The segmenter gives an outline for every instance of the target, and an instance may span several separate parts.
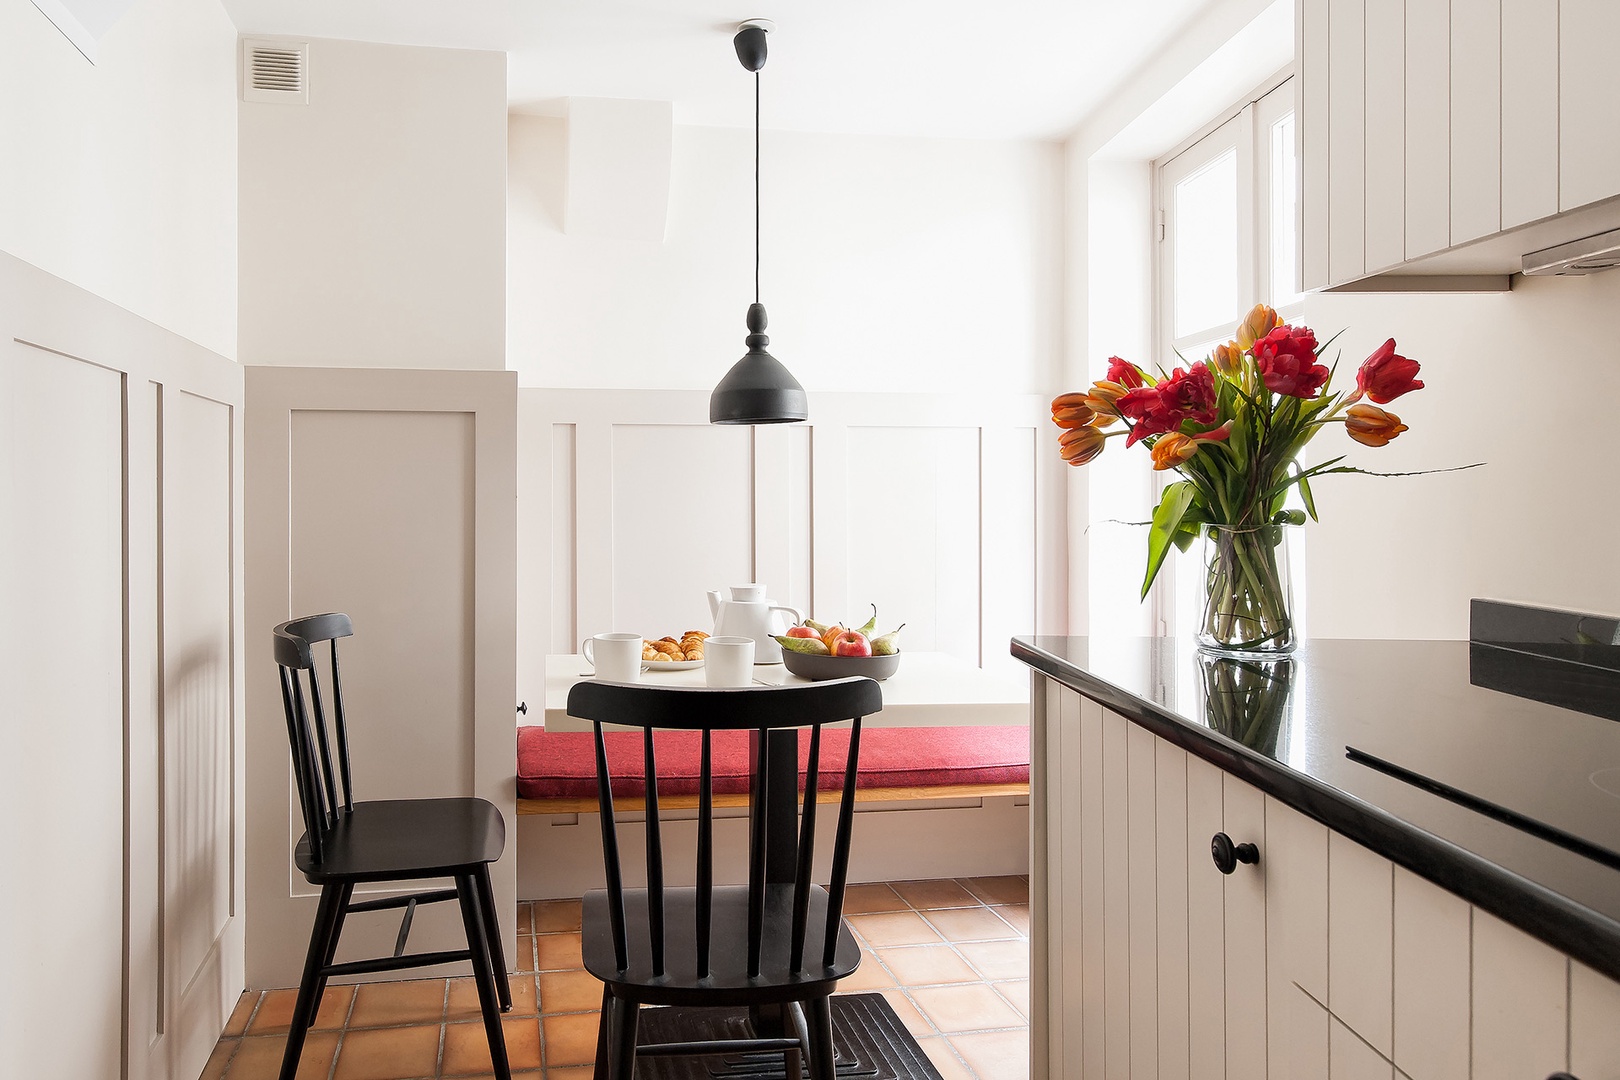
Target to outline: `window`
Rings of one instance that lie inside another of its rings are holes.
[[[1298,284],[1294,98],[1292,77],[1265,85],[1264,91],[1233,111],[1223,122],[1154,165],[1155,205],[1159,223],[1156,268],[1154,356],[1164,370],[1205,358],[1214,346],[1232,339],[1235,325],[1256,302],[1270,303],[1288,320],[1300,315],[1304,301]],[[1155,611],[1161,632],[1180,633],[1197,625],[1203,593],[1195,553],[1177,558],[1156,583]],[[1296,582],[1302,580],[1303,550],[1292,548]],[[1296,585],[1296,616],[1303,626],[1303,599]]]

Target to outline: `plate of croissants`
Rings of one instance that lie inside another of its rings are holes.
[[[644,672],[670,671],[701,667],[704,660],[704,643],[710,635],[700,630],[687,630],[679,639],[667,636],[656,641],[644,639],[642,657]]]

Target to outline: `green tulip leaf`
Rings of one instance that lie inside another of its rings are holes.
[[[1178,481],[1167,486],[1154,513],[1149,535],[1149,549],[1147,567],[1140,595],[1145,598],[1167,554],[1173,538],[1180,531],[1183,519],[1192,503],[1195,493],[1194,485],[1187,481]]]

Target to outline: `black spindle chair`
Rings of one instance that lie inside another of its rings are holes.
[[[293,1080],[305,1038],[330,977],[383,972],[469,960],[473,969],[495,1074],[500,1080],[511,1080],[500,1015],[512,1005],[488,867],[503,853],[506,826],[498,808],[481,798],[448,798],[354,802],[352,797],[349,743],[338,665],[337,639],[353,635],[349,616],[332,612],[294,620],[275,626],[273,637],[294,771],[306,831],[294,850],[295,865],[322,891],[280,1071],[280,1080]],[[333,960],[346,914],[404,908],[393,956],[334,964]],[[468,945],[466,950],[406,954],[404,950],[417,905],[458,900]],[[454,887],[355,903],[350,901],[356,884],[438,878],[453,878]],[[329,643],[330,724],[313,645]]]
[[[607,889],[586,893],[583,904],[584,966],[605,984],[595,1073],[597,1080],[632,1080],[636,1056],[783,1051],[788,1080],[797,1075],[801,1052],[815,1080],[835,1080],[829,995],[860,964],[860,951],[842,917],[852,829],[861,719],[882,709],[878,683],[862,678],[792,686],[702,690],[580,681],[569,692],[568,713],[593,722]],[[654,729],[687,729],[701,732],[695,887],[665,886]],[[714,885],[713,731],[754,731],[747,885]],[[624,889],[603,723],[642,727],[647,889]],[[782,1025],[751,1040],[676,1042],[637,1046],[638,1009],[641,1005],[748,1006],[757,1018],[782,1009]],[[773,734],[795,739],[800,728],[808,728],[810,748],[796,839],[790,821],[775,842],[794,844],[793,871],[784,881],[767,879],[767,805],[772,803],[767,747]],[[845,721],[851,725],[827,887],[812,880],[823,725]]]

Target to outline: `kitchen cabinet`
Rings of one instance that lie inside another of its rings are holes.
[[[1302,287],[1309,289],[1344,287],[1379,274],[1395,288],[1402,277],[1504,275],[1519,271],[1521,255],[1620,226],[1620,206],[1593,208],[1620,195],[1620,126],[1613,121],[1620,98],[1609,72],[1620,40],[1620,6],[1606,0],[1383,0],[1298,0]]]
[[[1036,897],[1036,940],[1047,974],[1033,1026],[1038,1045],[1055,1047],[1047,1074],[1069,1080],[1539,1080],[1566,1070],[1579,1080],[1620,1080],[1620,985],[1192,752],[1060,682],[1037,680],[1038,730],[1035,801],[1045,809],[1034,852],[1054,886]],[[1210,848],[1217,833],[1252,849],[1221,872]]]

